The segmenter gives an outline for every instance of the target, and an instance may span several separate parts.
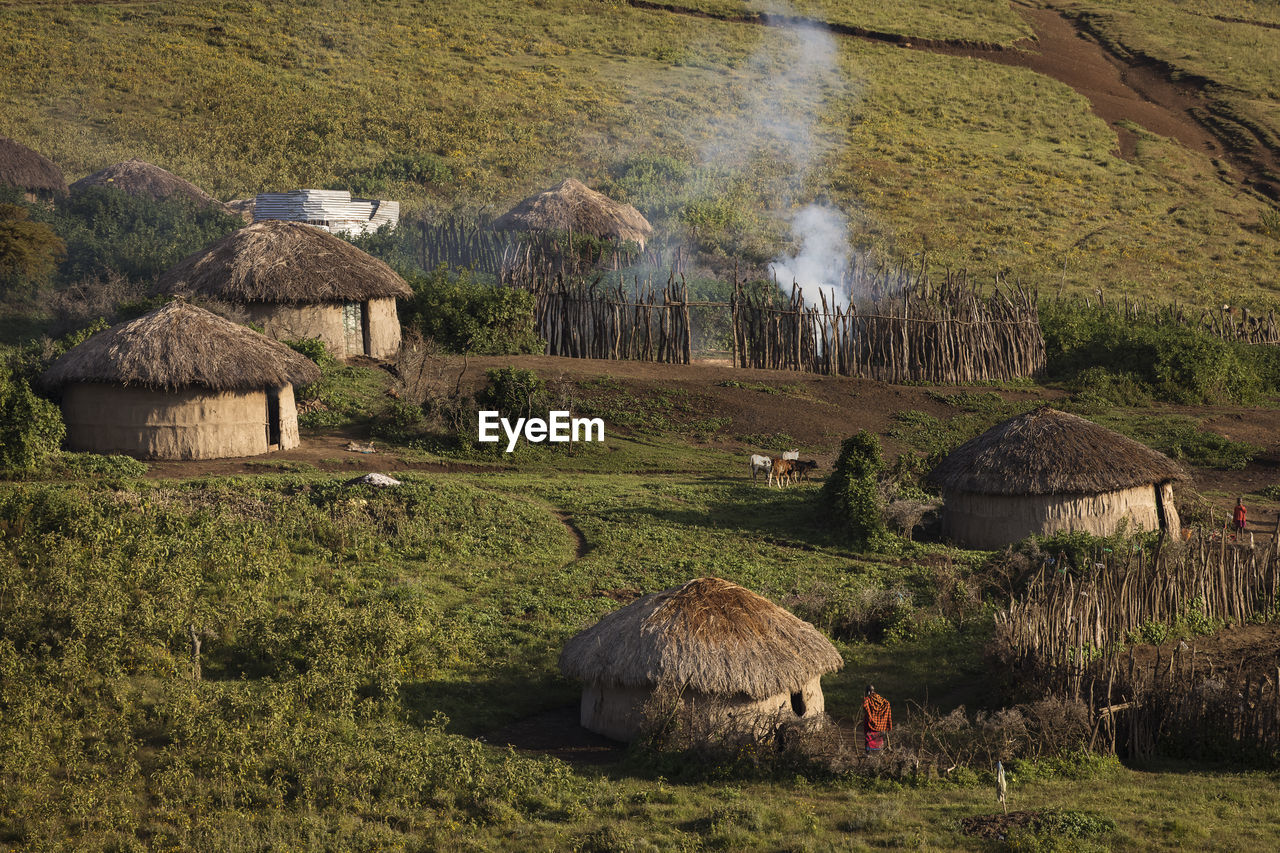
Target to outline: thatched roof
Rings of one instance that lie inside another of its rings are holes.
[[[115,164],[74,182],[69,188],[72,193],[82,192],[92,186],[103,186],[112,187],[134,196],[145,197],[160,201],[176,197],[184,198],[202,206],[215,206],[225,209],[224,205],[193,184],[158,166],[136,159]]]
[[[994,495],[1096,494],[1187,478],[1182,468],[1166,456],[1135,441],[1078,416],[1043,407],[1007,420],[957,448],[930,473],[929,481],[943,490]]]
[[[63,355],[40,378],[45,387],[56,388],[74,382],[110,383],[168,391],[196,386],[216,391],[248,390],[307,384],[319,379],[319,369],[313,362],[288,347],[253,330],[178,300],[138,318],[102,331]]]
[[[48,192],[59,195],[66,195],[67,186],[60,168],[46,157],[8,138],[0,137],[0,184],[7,184],[29,192]]]
[[[301,304],[359,301],[383,297],[408,297],[412,293],[405,281],[385,263],[371,256],[341,238],[319,228],[296,222],[266,219],[239,230],[185,259],[161,277],[155,288],[156,292],[200,296],[234,303],[255,302]]]
[[[680,587],[651,594],[605,616],[599,623],[569,639],[560,657],[560,668],[567,676],[589,683],[633,687],[673,684],[713,695],[761,698],[798,691],[813,678],[843,667],[841,655],[817,629],[761,596],[728,581],[712,577],[693,580]]]
[[[557,186],[534,195],[522,201],[493,223],[497,229],[572,231],[607,239],[616,238],[643,244],[652,232],[652,226],[633,206],[615,201],[570,177]]]

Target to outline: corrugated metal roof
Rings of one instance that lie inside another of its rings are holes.
[[[254,210],[254,222],[273,219],[303,222],[334,233],[362,234],[376,229],[385,224],[397,225],[399,216],[399,202],[354,198],[346,190],[328,190],[302,189],[284,193],[261,193],[257,195]]]

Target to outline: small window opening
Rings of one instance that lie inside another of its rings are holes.
[[[803,717],[807,711],[806,706],[802,692],[793,692],[790,698],[792,709],[796,716]]]

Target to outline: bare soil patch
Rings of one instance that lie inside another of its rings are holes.
[[[1007,813],[998,813],[962,818],[960,822],[962,831],[966,835],[992,841],[1007,839],[1013,830],[1031,830],[1044,813],[1037,811],[1015,811]]]
[[[1219,677],[1235,683],[1245,680],[1277,679],[1280,662],[1280,624],[1248,624],[1225,629],[1211,636],[1197,637],[1186,641],[1189,648],[1183,651],[1184,661],[1191,660],[1190,656],[1194,650],[1194,673],[1200,677]],[[1135,662],[1141,669],[1155,668],[1158,659],[1161,667],[1167,667],[1182,640],[1173,640],[1160,645],[1142,645],[1134,647]]]

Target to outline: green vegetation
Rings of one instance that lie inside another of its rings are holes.
[[[783,64],[792,37],[777,29],[585,0],[415,4],[397,0],[372,7],[340,0],[304,5],[257,1],[197,11],[169,1],[139,9],[81,4],[36,17],[21,4],[0,4],[1,131],[48,153],[72,178],[133,155],[156,162],[224,198],[285,186],[362,186],[404,201],[408,210],[490,212],[571,172],[639,206],[664,232],[695,240],[712,255],[769,259],[786,236],[780,217],[795,202],[822,195],[854,215],[855,240],[882,261],[927,253],[939,266],[1015,272],[1025,283],[1133,293],[1177,294],[1203,301],[1270,300],[1280,244],[1259,229],[1270,207],[1222,182],[1207,157],[1142,133],[1132,163],[1112,156],[1116,137],[1068,87],[1022,69],[944,56],[840,37],[836,62],[845,80],[832,76],[793,105],[814,123],[815,156],[809,173],[754,120],[754,96]],[[1238,62],[1250,29],[1162,5],[1100,17],[1101,25],[1171,41],[1142,47],[1180,67],[1197,68],[1260,99],[1277,86],[1273,62]],[[984,0],[895,6],[830,0],[796,5],[799,11],[841,23],[921,37],[1010,42],[1027,34],[1026,24],[1006,4]],[[759,7],[723,0],[689,0],[718,12]],[[1252,113],[1275,125],[1261,100]],[[1266,14],[1240,2],[1242,18]],[[59,108],[70,92],[76,109]]]
[[[1126,318],[1117,310],[1088,306],[1078,301],[1051,301],[1041,306],[1041,322],[1045,335],[1048,376],[1065,382],[1103,405],[1140,405],[1149,398],[1182,404],[1255,403],[1264,395],[1280,392],[1280,356],[1275,347],[1228,342],[1205,330],[1159,321],[1152,317]]]
[[[540,352],[542,343],[532,328],[534,297],[529,291],[486,284],[465,271],[455,273],[441,269],[425,274],[411,274],[408,279],[414,295],[399,306],[406,330],[415,330],[425,338],[450,351],[495,355]]]
[[[630,762],[619,768],[572,768],[551,757],[517,755],[472,739],[541,710],[569,704],[577,692],[556,673],[556,655],[567,636],[616,606],[616,590],[656,590],[704,573],[725,576],[797,608],[826,608],[848,667],[823,681],[831,712],[851,716],[869,677],[892,695],[909,730],[911,701],[974,692],[984,631],[934,619],[947,584],[920,559],[880,562],[848,550],[817,520],[816,487],[771,491],[698,473],[690,477],[542,473],[404,475],[399,489],[343,488],[340,479],[313,474],[165,482],[5,486],[0,491],[1,680],[6,702],[0,736],[6,758],[0,790],[0,833],[10,846],[91,849],[176,846],[197,850],[266,845],[325,847],[509,847],[513,837],[528,849],[623,845],[776,849],[801,836],[818,848],[855,839],[875,845],[981,849],[959,832],[957,818],[992,811],[988,771],[956,773],[957,781],[901,783],[865,777],[740,776],[713,783],[670,784]],[[1085,812],[1101,826],[1114,821],[1108,842],[1175,847],[1197,837],[1259,849],[1277,841],[1275,826],[1242,818],[1275,808],[1274,788],[1251,775],[1133,773],[1112,762],[1028,762],[1011,765],[1012,806]],[[1174,792],[1187,801],[1183,827],[1149,819]],[[583,554],[561,518],[570,518],[589,548]],[[201,640],[197,681],[191,638]],[[867,640],[881,631],[891,646]]]
[[[36,289],[51,276],[58,263],[65,254],[66,247],[50,227],[42,223],[29,221],[29,210],[19,205],[0,203],[0,290],[6,293],[25,284]]]
[[[879,485],[879,478],[883,467],[879,437],[863,429],[842,443],[837,461],[823,488],[823,498],[836,529],[846,536],[855,548],[876,551],[885,549],[891,538],[883,520],[883,502]]]

